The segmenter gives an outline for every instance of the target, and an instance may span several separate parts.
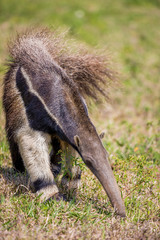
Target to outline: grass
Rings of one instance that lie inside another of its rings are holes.
[[[0,235],[2,239],[124,239],[160,239],[160,231],[160,137],[159,133],[160,127],[160,67],[160,50],[159,46],[160,36],[159,28],[160,16],[160,1],[138,0],[106,1],[102,0],[96,1],[54,1],[45,0],[34,1],[0,0],[0,28],[1,32],[0,41],[0,80],[2,84],[5,68],[4,63],[7,56],[7,40],[15,35],[15,32],[32,25],[43,25],[59,27],[63,29],[69,29],[70,36],[91,46],[109,49],[116,69],[120,70],[123,81],[121,89],[111,89],[111,103],[105,103],[101,105],[91,104],[89,110],[92,119],[99,133],[103,130],[107,132],[102,142],[109,153],[113,170],[124,199],[127,213],[126,220],[114,215],[113,210],[100,184],[81,161],[79,163],[83,170],[82,179],[82,184],[75,198],[69,202],[59,202],[51,201],[41,205],[39,199],[35,197],[29,189],[27,183],[27,176],[15,173],[12,168],[8,145],[6,141],[4,127],[5,122],[1,103],[0,108],[0,220]]]

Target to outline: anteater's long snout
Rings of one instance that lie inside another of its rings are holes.
[[[93,158],[92,160],[90,159],[84,162],[86,163],[86,164],[94,174],[99,180],[107,194],[110,200],[112,205],[114,208],[116,213],[122,217],[124,217],[126,216],[124,203],[121,197],[121,194],[118,186],[116,181],[112,170],[107,156],[106,157],[104,161],[94,160]]]

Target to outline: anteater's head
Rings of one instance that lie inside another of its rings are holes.
[[[65,86],[65,93],[63,97],[64,103],[65,108],[63,112],[63,118],[61,119],[64,133],[67,138],[73,147],[78,151],[82,158],[84,162],[99,180],[104,188],[116,212],[120,215],[124,217],[125,215],[125,209],[124,204],[121,198],[121,194],[113,174],[112,170],[110,166],[108,154],[103,146],[100,138],[96,131],[96,130],[90,119],[88,115],[87,108],[84,100],[76,90],[73,84],[68,85],[70,84],[67,77],[64,83],[63,81],[63,86]]]
[[[104,188],[117,214],[118,214],[123,217],[125,217],[125,209],[124,204],[121,198],[121,194],[115,179],[110,165],[109,160],[108,154],[102,144],[101,140],[96,131],[93,125],[90,129],[90,132],[87,133],[87,132],[80,136],[76,135],[74,138],[75,143],[83,159],[83,160],[88,167],[99,180]]]

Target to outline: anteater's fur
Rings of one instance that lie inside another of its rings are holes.
[[[116,82],[117,78],[117,73],[112,69],[110,59],[105,53],[102,53],[102,50],[97,51],[92,49],[86,48],[87,47],[76,43],[72,40],[69,41],[66,37],[65,34],[58,31],[51,32],[48,28],[37,31],[35,30],[29,30],[22,34],[17,37],[16,41],[10,42],[9,49],[10,55],[14,63],[18,63],[22,65],[30,65],[30,61],[34,61],[35,57],[41,58],[42,56],[40,52],[36,52],[35,48],[33,52],[34,43],[46,49],[46,50],[58,64],[58,65],[64,69],[70,79],[72,79],[78,88],[78,91],[85,97],[90,97],[96,99],[103,97],[108,98],[108,94],[107,90],[109,85]]]
[[[50,32],[50,30],[30,30],[19,36],[9,45],[9,49],[11,60],[9,64],[9,69],[5,76],[4,83],[4,89],[3,104],[6,115],[6,130],[13,162],[13,166],[18,170],[23,172],[25,167],[29,174],[35,190],[38,194],[42,192],[45,200],[59,192],[54,180],[50,167],[50,160],[54,165],[54,171],[56,175],[60,171],[59,157],[56,153],[61,149],[67,149],[66,158],[66,165],[68,172],[64,178],[62,178],[62,183],[66,184],[65,178],[74,180],[74,183],[80,179],[80,169],[72,169],[71,159],[70,155],[75,155],[75,150],[80,154],[87,165],[100,180],[99,169],[97,174],[95,161],[91,161],[91,156],[98,158],[103,162],[97,164],[104,164],[111,171],[109,166],[105,161],[107,154],[88,115],[87,107],[84,98],[87,97],[96,98],[99,96],[107,97],[105,90],[108,85],[114,78],[114,74],[108,67],[108,59],[101,55],[93,54],[85,49],[79,48],[79,45],[72,47],[68,47],[68,41],[59,34]],[[51,142],[53,149],[50,158],[48,152],[48,143]],[[113,178],[112,172],[110,177]],[[120,200],[120,193],[118,197]]]

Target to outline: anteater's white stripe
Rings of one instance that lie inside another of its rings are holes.
[[[38,99],[40,100],[49,116],[54,120],[59,127],[63,130],[63,129],[57,118],[52,114],[44,101],[41,97],[33,88],[32,83],[29,78],[29,77],[23,68],[21,66],[21,71],[26,81],[29,88],[30,92],[37,96]]]

